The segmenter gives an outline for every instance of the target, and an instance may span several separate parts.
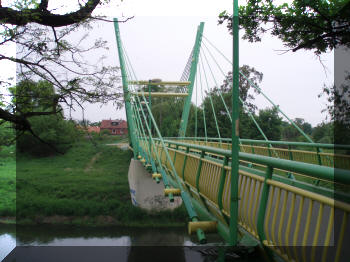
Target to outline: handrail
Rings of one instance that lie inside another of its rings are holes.
[[[350,185],[350,171],[342,169],[323,166],[306,163],[295,161],[280,159],[276,159],[276,158],[239,152],[239,157],[240,159],[268,166],[270,166],[292,172],[301,173],[308,175],[317,179],[322,179],[330,181],[336,181],[343,184]],[[164,143],[180,146],[187,147],[207,152],[229,157],[231,156],[231,151],[218,148],[211,147],[185,143],[177,142],[169,140],[164,140]],[[159,141],[156,138],[155,141]]]
[[[350,149],[350,145],[338,144],[334,144],[314,143],[302,142],[282,141],[274,141],[270,140],[266,141],[264,140],[244,139],[240,139],[241,142],[253,143],[258,144],[272,144],[279,145],[277,144],[284,145],[297,146],[314,147],[318,147],[332,149]],[[206,139],[203,137],[164,137],[164,139],[189,140],[197,140],[202,141]],[[207,138],[208,142],[210,140],[214,141],[221,140],[218,138]],[[222,141],[230,142],[232,140],[229,138],[221,138]]]

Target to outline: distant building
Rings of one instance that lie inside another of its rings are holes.
[[[100,127],[96,126],[87,126],[77,125],[76,128],[81,131],[90,133],[94,132],[96,133],[100,133]]]
[[[99,133],[100,133],[100,127],[98,126],[87,126],[87,130],[90,134],[92,132]]]
[[[107,130],[109,131],[111,135],[123,135],[128,133],[127,124],[128,123],[124,120],[102,120],[100,127],[100,131]]]

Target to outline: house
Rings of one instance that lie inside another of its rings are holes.
[[[102,120],[100,127],[100,131],[103,132],[103,130],[107,130],[109,131],[111,135],[123,135],[128,133],[128,131],[127,122],[124,120]]]

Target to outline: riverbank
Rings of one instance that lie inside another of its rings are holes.
[[[109,225],[142,227],[177,226],[185,225],[187,218],[186,212],[183,206],[173,211],[154,212],[150,213],[135,207],[131,204],[127,174],[131,157],[131,152],[127,150],[122,150],[116,147],[105,145],[112,141],[108,140],[97,140],[95,145],[88,140],[78,142],[64,155],[59,155],[37,158],[27,155],[19,155],[15,158],[12,153],[15,148],[3,148],[0,152],[5,158],[0,159],[0,188],[1,192],[0,205],[0,223],[14,223],[14,216],[18,217],[16,223],[20,225],[36,225],[41,224],[99,226],[105,226]]]

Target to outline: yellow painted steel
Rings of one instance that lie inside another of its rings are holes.
[[[245,194],[248,195],[243,198],[245,200],[244,203],[241,204],[244,205],[243,219],[242,221],[245,226],[248,230],[249,231],[251,231],[249,227],[249,213],[248,211],[250,195],[250,189],[252,181],[252,178],[250,177],[248,177],[249,181],[247,185],[246,184]]]
[[[248,218],[249,226],[251,230],[251,232],[254,232],[254,227],[252,219],[253,219],[252,209],[253,205],[256,201],[257,200],[253,197],[255,196],[256,180],[252,179],[252,186],[250,192],[250,201],[248,209]]]
[[[188,93],[175,93],[155,92],[151,92],[151,96],[154,97],[184,97],[188,96]],[[143,96],[147,96],[150,94],[147,92],[133,92],[132,95]]]
[[[272,180],[268,180],[267,183],[286,190],[290,192],[293,192],[299,195],[302,195],[310,199],[323,203],[327,205],[332,206],[350,213],[350,204],[344,203],[346,202],[335,201],[331,198],[315,193],[302,189],[292,186],[276,181]]]
[[[334,261],[337,262],[339,261],[340,257],[341,250],[343,245],[343,242],[345,231],[347,220],[347,215],[348,215],[345,211],[344,213],[341,228],[339,235],[339,238],[337,243],[336,244],[337,247],[335,259]]]
[[[326,166],[333,167],[335,162],[337,163],[337,168],[346,169],[350,169],[350,155],[329,153],[325,152],[319,153],[321,152],[301,150],[280,148],[275,146],[271,149],[267,147],[261,146],[256,146],[241,144],[240,148],[242,152],[258,154],[259,155],[269,156],[269,151],[271,151],[273,157],[278,157],[282,159],[290,160],[290,154],[291,152],[294,161],[298,161],[313,164],[319,164],[319,160],[318,158],[320,155],[322,165]],[[193,140],[182,140],[182,142],[187,143],[198,144],[231,150],[231,144],[226,143],[201,141],[201,144],[197,141]]]
[[[281,194],[281,188],[277,188],[277,195],[275,207],[273,215],[272,224],[272,228],[271,232],[273,243],[276,243],[275,236],[275,226],[273,225],[276,225],[277,214],[279,210],[279,205]]]
[[[314,262],[315,262],[315,257],[316,247],[318,243],[318,238],[320,230],[321,223],[322,219],[323,211],[323,205],[321,202],[319,209],[319,211],[317,219],[315,231],[312,246],[311,257],[311,261]]]
[[[292,258],[291,252],[289,244],[289,240],[291,225],[292,219],[294,212],[296,196],[294,193],[290,193],[292,194],[292,199],[291,206],[289,212],[289,216],[288,220],[287,225],[285,236],[286,249],[288,258],[289,259],[291,260]]]
[[[334,208],[331,208],[329,220],[328,224],[327,231],[324,243],[324,249],[322,255],[322,262],[326,262],[327,257],[328,247],[330,243],[331,235],[333,227],[334,219]]]
[[[282,228],[286,211],[287,203],[288,192],[286,191],[283,192],[285,193],[284,196],[282,205],[282,209],[280,217],[278,232],[278,240],[280,248],[282,253],[284,252],[283,249],[283,245],[284,247],[282,240]]]
[[[306,261],[306,250],[308,235],[310,229],[310,225],[312,212],[314,201],[315,200],[310,200],[309,206],[308,209],[307,216],[305,224],[305,229],[303,233],[302,248],[302,253],[303,261]]]
[[[181,190],[178,188],[165,188],[164,191],[164,195],[167,196],[171,193],[175,196],[177,196],[181,195]]]
[[[152,176],[153,179],[157,178],[161,178],[163,176],[159,173],[153,173]]]
[[[186,81],[162,81],[158,82],[140,81],[129,81],[129,84],[134,85],[147,85],[151,84],[152,85],[161,85],[178,86],[187,86],[192,82]]]
[[[268,225],[269,223],[270,217],[272,206],[273,201],[274,197],[275,188],[273,187],[271,187],[270,190],[269,201],[268,201],[266,217],[265,218],[264,228],[266,237],[269,246],[272,242],[270,236]]]
[[[297,248],[297,239],[299,235],[301,216],[302,218],[302,212],[304,204],[304,199],[306,199],[302,196],[299,203],[298,215],[297,216],[296,227],[293,236],[293,249],[296,261],[299,261],[296,246]]]
[[[196,232],[199,228],[203,230],[206,233],[215,233],[217,232],[217,228],[218,222],[216,221],[197,221],[195,222],[189,222],[188,225],[188,231],[189,235],[190,235]]]
[[[334,234],[334,215],[335,209],[343,211],[344,216],[342,224],[336,225],[342,233],[346,229],[347,218],[350,211],[350,204],[335,200],[331,198],[270,179],[265,181],[270,187],[264,225],[264,232],[267,240],[262,242],[284,259],[290,261],[304,261],[310,259],[315,259],[315,249],[311,249],[312,255],[305,253],[305,246],[324,244],[322,255],[322,261],[327,261],[327,249]],[[202,202],[217,219],[225,223],[224,217],[230,217],[230,187],[231,169],[229,165],[223,167],[221,163],[217,162],[212,158],[223,159],[222,155],[204,154],[212,159],[201,159],[202,165],[199,182],[199,195],[196,187],[196,177],[200,159],[198,150],[191,150],[185,154],[186,147],[180,147],[168,149],[172,159],[176,152],[174,166],[181,179],[185,156],[188,158],[184,167],[184,181],[198,200]],[[239,170],[238,188],[239,204],[239,210],[238,223],[253,236],[257,238],[257,213],[263,184],[265,180],[263,176],[256,175],[244,170]],[[217,199],[222,167],[228,172],[225,178],[222,197],[222,210],[219,210]],[[330,211],[329,218],[325,239],[320,239],[321,225],[325,224],[324,217]],[[161,156],[162,165],[166,168],[169,164],[166,160],[163,149],[158,145],[157,149]],[[317,217],[313,219],[312,214],[317,211],[317,206],[321,206]],[[344,236],[340,235],[337,245],[342,246]],[[341,247],[338,247],[336,255],[341,256]],[[284,149],[276,152],[280,155],[284,155],[279,152],[289,152]],[[259,153],[268,153],[263,147]],[[302,225],[301,221],[304,216],[306,220]],[[223,149],[227,145],[222,143]],[[308,151],[305,155],[312,155]],[[289,210],[286,203],[290,203]],[[199,144],[204,142],[195,142]]]
[[[258,185],[258,189],[257,196],[254,209],[253,214],[253,223],[255,232],[259,232],[257,230],[257,222],[256,220],[257,212],[259,204],[258,199],[259,201],[261,193],[262,185],[263,185],[259,180],[257,181]]]

